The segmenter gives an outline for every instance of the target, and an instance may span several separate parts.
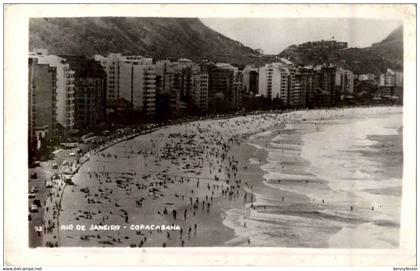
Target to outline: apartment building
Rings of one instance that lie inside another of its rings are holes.
[[[343,69],[339,67],[336,71],[336,75],[335,84],[336,88],[340,93],[341,94],[349,95],[353,94],[354,90],[354,81],[355,77],[352,71]]]
[[[39,64],[37,58],[29,58],[28,61],[28,138],[28,146],[30,158],[42,147],[43,142],[47,142],[57,136],[56,104],[57,88],[56,82],[57,78],[56,72],[56,68],[47,64]]]
[[[66,60],[70,67],[74,72],[75,98],[75,122],[74,127],[79,130],[88,129],[101,124],[105,119],[106,86],[106,72],[100,64],[92,58],[81,56],[61,56],[66,59]]]
[[[192,101],[195,106],[202,112],[207,112],[208,110],[208,95],[209,81],[209,77],[208,73],[204,70],[203,70],[199,68],[194,71],[193,70],[192,81]]]
[[[95,60],[100,62],[107,74],[107,93],[106,97],[108,114],[114,111],[112,107],[115,102],[122,99],[129,103],[131,107],[131,110],[144,112],[147,116],[153,116],[156,111],[156,71],[152,58],[147,58],[140,56],[123,56],[120,54],[111,54],[106,57],[99,56],[95,56]]]
[[[70,69],[69,65],[64,58],[54,55],[49,55],[47,50],[39,49],[35,49],[34,51],[29,53],[29,58],[36,59],[38,64],[45,64],[56,68],[56,118],[58,127],[60,130],[60,134],[65,137],[71,132],[74,126],[74,118],[75,104],[74,93],[75,95],[74,86],[74,71]]]
[[[258,78],[259,86],[259,94],[270,99],[280,98],[283,104],[289,104],[289,88],[291,82],[289,78],[290,74],[290,70],[281,63],[271,63],[259,68],[259,80]]]

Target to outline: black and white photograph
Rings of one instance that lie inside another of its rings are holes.
[[[404,170],[406,146],[417,147],[412,136],[406,136],[406,102],[415,97],[416,88],[407,88],[405,54],[408,27],[400,17],[303,16],[203,16],[192,13],[188,16],[122,16],[117,13],[110,16],[42,16],[28,18],[26,63],[20,78],[27,78],[24,120],[27,154],[20,156],[27,168],[18,167],[25,175],[25,223],[27,246],[30,250],[68,248],[125,248],[133,252],[146,248],[225,248],[362,249],[397,250],[411,241],[402,237],[403,205],[416,209],[416,203],[404,201],[404,189],[415,191],[415,177]],[[406,8],[415,19],[415,9]],[[415,231],[415,224],[404,226]]]

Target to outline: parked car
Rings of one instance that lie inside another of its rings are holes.
[[[32,168],[39,167],[40,165],[40,161],[35,161],[31,163],[30,166]]]
[[[41,207],[41,201],[38,199],[34,199],[33,202],[33,204],[39,207]]]
[[[31,179],[37,179],[37,173],[35,172],[31,174]]]
[[[30,211],[33,212],[38,212],[38,206],[34,204],[32,204],[30,208]]]
[[[31,193],[29,194],[28,195],[29,200],[30,199],[35,198],[36,195],[32,193]]]
[[[35,186],[31,188],[30,193],[38,193],[39,191],[38,187]]]
[[[52,169],[58,169],[58,164],[57,163],[53,163],[52,165]]]

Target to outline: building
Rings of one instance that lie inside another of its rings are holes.
[[[75,99],[75,122],[74,127],[77,129],[82,130],[91,128],[101,124],[105,119],[106,83],[106,73],[101,65],[93,59],[82,56],[61,56],[66,59],[66,60],[70,67],[70,69],[74,71]]]
[[[297,80],[299,80],[301,85],[301,89],[303,102],[303,106],[305,107],[312,108],[314,104],[314,94],[315,86],[314,82],[316,81],[315,74],[315,73],[312,67],[299,67],[297,72],[296,75]]]
[[[193,103],[193,70],[199,66],[190,60],[185,58],[181,58],[176,61],[162,60],[156,62],[157,80],[157,93],[159,101],[158,104],[160,108],[169,108],[170,114],[178,114],[183,110],[190,107]]]
[[[242,72],[242,79],[243,77],[242,83],[243,93],[245,94],[249,94],[254,95],[258,94],[258,79],[259,75],[258,72],[258,68],[255,68],[249,65],[246,65]]]
[[[203,113],[207,112],[208,110],[208,99],[209,79],[209,75],[205,68],[199,67],[194,70],[192,76],[192,101],[195,106]]]
[[[160,60],[155,63],[156,77],[156,110],[158,119],[163,119],[168,118],[171,114],[179,109],[180,105],[180,95],[174,91],[172,89],[168,84],[171,78],[167,77],[167,70],[171,64],[171,60]]]
[[[380,73],[379,86],[393,87],[395,86],[402,87],[403,85],[403,73],[394,71],[393,70],[388,68],[386,72],[387,73],[381,74]]]
[[[258,89],[260,94],[265,97],[271,99],[280,98],[284,105],[289,105],[289,96],[290,80],[289,78],[290,74],[290,70],[281,63],[271,63],[259,68],[259,80],[258,78],[259,85]]]
[[[320,74],[320,82],[319,86],[323,93],[322,104],[327,103],[324,105],[335,105],[338,101],[340,99],[340,95],[337,92],[335,88],[336,71],[336,67],[334,67],[330,65],[328,66],[324,65],[319,68],[318,71]],[[327,98],[328,102],[325,102]]]
[[[301,75],[298,69],[296,68],[289,68],[289,91],[288,104],[292,107],[296,108],[305,106],[305,95],[304,91],[302,87],[303,84]]]
[[[375,74],[369,73],[367,74],[361,74],[358,76],[358,80],[361,81],[374,81],[376,77]]]
[[[40,49],[36,49],[32,52],[30,52],[29,57],[37,60],[37,64],[45,64],[56,68],[56,115],[57,125],[61,135],[65,137],[72,131],[74,124],[74,112],[75,108],[74,91],[74,71],[70,69],[69,64],[67,64],[65,59],[55,55],[49,55],[47,50]]]
[[[126,100],[131,107],[131,110],[140,111],[151,117],[156,113],[156,71],[153,63],[153,59],[140,56],[123,56],[120,54],[111,54],[107,57],[95,56],[95,60],[100,62],[107,74],[107,93],[106,98],[107,109],[108,113],[114,112],[113,104],[120,99]]]
[[[30,159],[32,160],[35,155],[43,146],[43,142],[47,142],[56,137],[57,133],[56,105],[57,89],[56,79],[57,81],[56,67],[51,66],[48,64],[39,64],[37,58],[29,58],[28,61],[28,138],[28,147]]]
[[[155,114],[156,77],[156,72],[153,65],[153,60],[149,58],[144,58],[140,56],[125,56],[120,58],[119,65],[119,98],[128,101],[131,105],[133,111],[142,111],[151,116]]]
[[[107,112],[110,113],[112,107],[116,102],[119,98],[119,88],[120,68],[119,62],[122,54],[110,54],[106,57],[98,55],[94,57],[96,61],[100,62],[104,69],[107,75],[106,92],[106,100],[105,98],[106,104]]]
[[[209,81],[208,96],[209,110],[213,112],[217,112],[229,110],[233,109],[233,105],[235,104],[235,94],[237,89],[234,85],[238,69],[229,64],[225,63],[219,63],[215,64],[209,64],[208,67]]]
[[[403,73],[401,72],[395,72],[395,85],[398,87],[403,87]]]
[[[353,95],[354,91],[354,81],[355,77],[352,71],[343,69],[339,67],[336,71],[336,79],[335,83],[336,89],[342,95]]]
[[[233,89],[232,90],[230,100],[232,109],[237,110],[241,108],[242,107],[243,87],[243,75],[242,71],[238,71],[235,76],[234,81]]]

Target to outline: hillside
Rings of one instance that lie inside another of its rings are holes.
[[[403,30],[400,26],[380,42],[372,44],[372,46],[364,48],[343,48],[343,46],[338,46],[339,42],[331,41],[325,41],[309,42],[298,45],[289,46],[277,56],[283,57],[300,64],[305,65],[313,65],[325,63],[332,63],[344,68],[352,70],[356,73],[380,73],[385,72],[388,67],[397,70],[402,70],[403,66]]]
[[[53,54],[68,55],[87,55],[100,54],[105,55],[112,52],[118,52],[129,55],[140,55],[152,57],[159,59],[184,57],[199,61],[206,58],[213,61],[243,64],[251,62],[258,57],[258,52],[207,27],[197,18],[163,18],[121,17],[85,17],[83,18],[34,18],[30,20],[30,31],[29,48],[45,48]]]

